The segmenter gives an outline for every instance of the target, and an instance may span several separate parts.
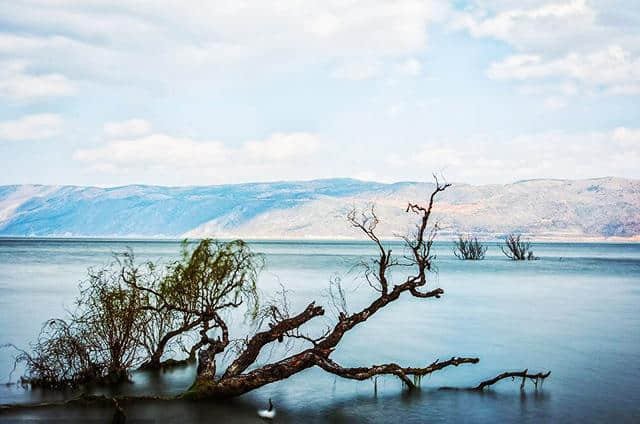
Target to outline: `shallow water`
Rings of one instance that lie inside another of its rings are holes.
[[[533,249],[542,260],[523,263],[509,262],[494,245],[483,262],[462,262],[453,257],[449,243],[438,244],[438,272],[431,283],[446,290],[443,299],[403,298],[348,334],[332,357],[346,367],[388,362],[419,366],[454,356],[479,356],[480,364],[448,368],[423,380],[420,391],[408,394],[394,377],[378,378],[376,392],[372,381],[359,382],[342,380],[314,368],[226,403],[142,402],[125,406],[129,417],[146,422],[259,422],[254,412],[273,397],[280,422],[411,422],[494,422],[498,421],[551,422],[586,421],[640,421],[640,244],[536,244]],[[0,239],[0,343],[10,342],[25,347],[37,334],[41,323],[49,317],[60,316],[70,307],[87,267],[105,264],[113,254],[131,246],[139,259],[167,261],[178,256],[178,242],[150,241]],[[260,278],[260,289],[269,294],[282,283],[292,291],[290,296],[296,310],[314,299],[325,305],[328,279],[336,272],[344,278],[351,310],[356,310],[374,297],[367,285],[358,285],[349,271],[352,264],[374,252],[368,244],[352,242],[278,242],[252,242],[253,249],[265,253],[267,268]],[[194,374],[192,366],[163,374],[135,373],[133,383],[108,390],[112,392],[176,394],[188,387]],[[507,370],[553,371],[551,376],[537,392],[531,384],[521,393],[518,382],[504,381],[485,393],[438,391],[438,386],[468,386]],[[0,420],[73,418],[80,422],[102,422],[113,413],[110,407],[27,410],[0,416]],[[0,386],[0,403],[27,402],[68,397],[74,393],[27,391],[15,386]],[[13,352],[0,349],[0,380],[11,372]],[[275,360],[281,352],[277,348],[261,361]],[[319,324],[329,324],[333,317],[329,311]],[[402,253],[400,244],[393,251]]]

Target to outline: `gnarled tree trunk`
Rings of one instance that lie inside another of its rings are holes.
[[[379,252],[378,258],[366,269],[365,276],[370,286],[378,292],[379,296],[363,309],[349,315],[346,310],[339,311],[338,322],[324,334],[315,338],[300,333],[299,328],[315,318],[325,314],[324,308],[312,302],[299,314],[292,316],[272,305],[272,318],[268,329],[257,333],[246,341],[243,349],[223,373],[216,373],[216,355],[224,351],[229,342],[228,329],[222,320],[215,319],[215,328],[221,331],[221,337],[214,340],[203,334],[203,342],[208,345],[200,352],[197,378],[192,386],[183,396],[188,398],[238,396],[268,384],[285,379],[306,369],[316,366],[330,373],[348,379],[363,380],[379,375],[395,375],[411,390],[416,386],[408,376],[421,377],[450,366],[478,363],[479,359],[474,357],[453,357],[445,361],[434,360],[424,367],[406,367],[393,363],[364,367],[346,368],[331,359],[331,354],[347,332],[366,321],[379,311],[405,294],[419,298],[440,298],[445,292],[440,288],[427,289],[427,274],[432,268],[431,248],[437,231],[437,225],[427,231],[430,218],[436,195],[448,188],[448,184],[439,184],[436,178],[436,189],[431,193],[427,207],[409,203],[406,211],[418,214],[419,222],[416,233],[411,237],[403,237],[411,255],[398,261],[385,246],[374,232],[379,221],[374,211],[358,216],[354,211],[349,214],[348,219],[352,226],[360,230],[375,244]],[[279,361],[247,371],[255,362],[263,347],[275,341],[280,341],[288,337],[303,339],[309,343],[309,347]],[[388,279],[388,270],[397,265],[414,267],[416,273],[395,286]],[[544,379],[549,374],[536,374],[535,378]],[[488,380],[482,387],[493,384],[493,380]],[[517,374],[507,372],[508,377]]]

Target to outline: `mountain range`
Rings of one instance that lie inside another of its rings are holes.
[[[416,218],[405,212],[408,201],[425,203],[433,187],[433,183],[403,182],[389,184],[348,179],[327,179],[309,181],[178,187],[135,185],[107,188],[73,186],[29,185],[0,186],[0,236],[69,237],[197,238],[206,237],[261,239],[348,239],[361,237],[344,218],[351,209],[369,209],[373,204],[380,221],[378,229],[381,237],[390,238],[412,230]],[[640,241],[640,180],[607,177],[581,180],[529,180],[506,184],[478,185],[454,184],[437,198],[434,217],[440,224],[442,237],[450,238],[460,233],[472,233],[486,239],[497,239],[510,232],[518,232],[539,240],[589,240]]]

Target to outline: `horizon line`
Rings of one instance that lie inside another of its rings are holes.
[[[42,187],[58,187],[62,188],[66,187],[85,188],[108,189],[116,189],[134,187],[184,188],[203,187],[217,187],[268,184],[284,184],[307,183],[329,181],[353,181],[363,183],[376,184],[388,186],[399,184],[433,184],[433,181],[419,181],[405,180],[390,182],[385,182],[348,177],[333,177],[329,178],[322,178],[279,180],[257,181],[237,182],[237,183],[199,184],[171,185],[137,183],[133,183],[121,185],[96,185],[62,184],[22,183],[4,184],[0,186],[0,188],[9,187],[29,186]],[[583,181],[613,179],[618,179],[632,181],[640,181],[640,178],[632,178],[609,175],[607,176],[581,178],[560,178],[542,177],[516,180],[511,182],[503,183],[494,183],[476,184],[465,182],[451,182],[452,185],[485,186],[490,186],[494,185],[501,186],[543,181],[554,181],[558,182],[573,181]]]

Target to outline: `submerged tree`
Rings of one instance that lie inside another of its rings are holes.
[[[32,385],[53,388],[75,386],[89,382],[117,382],[127,378],[129,370],[137,365],[141,357],[140,341],[145,334],[145,320],[143,309],[146,302],[144,293],[130,288],[125,279],[125,275],[139,273],[133,267],[133,256],[127,253],[123,262],[117,259],[104,268],[97,269],[89,268],[89,278],[80,285],[80,295],[76,300],[76,308],[66,320],[58,319],[50,319],[44,323],[37,341],[29,352],[19,349],[17,361],[25,363],[26,371],[23,381]]]
[[[96,362],[103,365],[109,379],[116,381],[126,378],[128,370],[138,363],[140,353],[138,347],[138,342],[144,333],[143,316],[140,312],[145,303],[144,294],[128,287],[125,277],[125,273],[115,274],[107,268],[94,272],[90,272],[90,277],[81,287],[81,294],[77,302],[78,307],[72,318],[71,325],[83,334],[84,342],[94,357]],[[131,265],[127,264],[122,269],[127,270]]]
[[[197,352],[203,349],[200,355],[209,355],[217,349],[216,343],[209,339],[208,331],[217,329],[222,330],[226,325],[220,315],[228,310],[238,308],[245,301],[247,314],[255,316],[258,308],[257,278],[263,264],[261,256],[252,252],[247,244],[240,240],[223,243],[205,239],[193,250],[189,250],[188,244],[184,242],[182,259],[169,265],[163,278],[148,279],[140,281],[135,274],[125,277],[130,288],[148,294],[148,300],[143,308],[148,314],[145,335],[152,335],[144,344],[150,355],[143,367],[156,368],[162,366],[161,359],[171,343],[177,343],[181,338],[196,330],[200,335],[188,350],[189,358],[194,359]]]
[[[158,368],[163,365],[176,363],[173,358],[161,361],[167,352],[173,352],[191,342],[186,350],[192,360],[200,349],[211,344],[207,331],[225,324],[219,315],[226,310],[238,308],[244,301],[249,305],[248,312],[255,314],[258,304],[256,281],[262,262],[261,256],[252,252],[242,240],[223,243],[204,239],[192,251],[185,242],[182,258],[160,270],[150,261],[137,266],[132,252],[126,252],[103,268],[89,270],[89,277],[81,286],[75,309],[67,320],[51,319],[44,324],[37,342],[32,346],[31,353],[20,349],[16,361],[26,363],[26,373],[22,381],[35,386],[54,387],[75,386],[92,381],[105,382],[117,382],[128,378],[128,372],[135,368]]]
[[[509,259],[514,260],[536,260],[538,259],[533,253],[531,249],[531,243],[527,241],[522,240],[522,236],[523,235],[519,234],[512,233],[507,235],[504,246],[501,246],[501,250]]]
[[[453,253],[458,259],[465,260],[483,260],[488,247],[483,245],[475,236],[465,235],[461,234],[454,243]]]
[[[349,223],[364,234],[375,246],[378,255],[365,267],[364,278],[377,293],[375,299],[359,311],[349,312],[339,280],[332,280],[329,290],[331,302],[336,311],[337,321],[328,328],[313,335],[302,329],[324,314],[326,309],[312,301],[298,314],[291,313],[284,288],[279,300],[259,304],[256,283],[262,260],[242,240],[225,243],[204,240],[192,251],[185,245],[183,258],[160,271],[151,264],[139,269],[134,265],[132,256],[125,257],[116,276],[112,273],[100,274],[116,292],[108,292],[106,305],[113,311],[125,311],[117,323],[108,319],[98,325],[84,325],[86,331],[97,331],[88,340],[104,338],[113,324],[119,326],[112,333],[118,348],[107,355],[110,360],[99,363],[108,370],[115,363],[122,368],[132,364],[132,358],[142,355],[137,361],[147,366],[159,366],[167,348],[184,337],[193,343],[187,351],[198,355],[197,375],[191,387],[182,397],[192,398],[237,396],[271,383],[282,380],[311,367],[318,367],[334,375],[348,379],[363,380],[380,375],[393,375],[400,379],[408,389],[413,389],[421,377],[450,366],[478,363],[477,357],[455,357],[442,361],[436,360],[421,367],[406,367],[395,363],[358,367],[344,367],[330,357],[346,334],[401,297],[410,296],[421,299],[439,299],[445,292],[440,288],[429,287],[428,274],[435,269],[432,248],[439,226],[429,224],[436,196],[448,188],[450,184],[439,184],[438,179],[426,205],[409,203],[405,212],[415,214],[418,221],[414,232],[403,238],[406,254],[395,257],[376,232],[379,219],[374,210],[360,213],[353,210],[348,216]],[[267,364],[258,363],[259,356],[269,344],[295,339],[305,345],[293,354],[287,353],[284,358]],[[232,339],[229,323],[234,312],[241,311],[255,323],[257,329],[249,335]],[[475,387],[477,391],[504,378],[515,377],[537,381],[547,377],[550,373],[530,373],[525,370],[502,374]],[[391,271],[396,268],[404,269],[402,281],[391,281]],[[96,287],[84,294],[105,297]],[[104,321],[103,315],[83,315],[83,324],[91,316]],[[135,349],[131,347],[129,336],[138,341]],[[218,370],[218,364],[228,363],[225,369]],[[133,305],[136,313],[129,315],[128,310]],[[89,366],[79,365],[90,370],[92,361],[87,359]],[[112,346],[108,344],[91,342],[101,346]]]
[[[16,362],[24,362],[26,366],[25,374],[22,378],[23,382],[36,386],[56,389],[54,388],[74,387],[92,381],[96,381],[106,374],[106,368],[104,364],[97,361],[95,356],[86,342],[85,336],[79,328],[62,319],[50,319],[44,323],[37,340],[32,346],[31,352],[27,352],[12,345],[4,345],[8,347],[14,347],[19,352],[16,358]]]

